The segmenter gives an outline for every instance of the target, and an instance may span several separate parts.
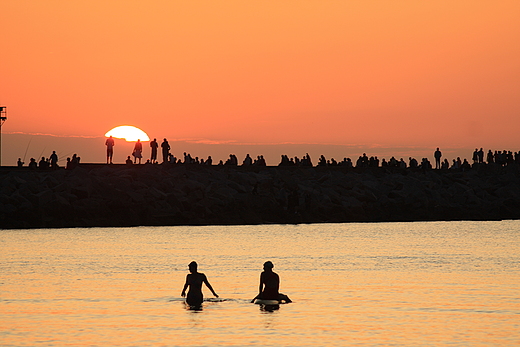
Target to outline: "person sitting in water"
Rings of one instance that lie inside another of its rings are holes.
[[[189,289],[186,300],[187,304],[191,306],[199,306],[202,304],[203,300],[202,286],[203,282],[209,289],[216,298],[220,297],[214,291],[205,274],[197,272],[198,264],[193,260],[189,265],[189,269],[190,273],[186,277],[186,282],[182,291],[181,296],[184,297],[186,296],[186,290],[189,286]]]
[[[292,302],[287,295],[279,293],[279,288],[280,282],[279,275],[273,271],[274,266],[271,261],[266,261],[263,266],[264,271],[261,274],[260,278],[259,293],[252,301],[253,303],[256,299],[267,300],[273,300],[284,301],[288,303]]]

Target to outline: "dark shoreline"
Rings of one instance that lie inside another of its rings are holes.
[[[520,168],[516,165],[502,167],[483,164],[464,172],[456,171],[386,168],[307,167],[249,167],[182,165],[167,166],[159,165],[124,165],[83,164],[72,170],[42,171],[11,167],[0,167],[0,229],[37,228],[105,227],[192,225],[238,225],[361,222],[388,222],[520,219]]]

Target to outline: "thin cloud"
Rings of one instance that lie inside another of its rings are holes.
[[[5,134],[18,135],[42,136],[47,136],[61,138],[84,138],[88,139],[92,138],[100,138],[100,136],[79,135],[61,135],[45,133],[38,133],[18,132],[5,132]]]

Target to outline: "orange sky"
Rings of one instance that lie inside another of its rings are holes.
[[[4,0],[0,3],[0,105],[8,106],[8,118],[1,133],[48,134],[65,137],[74,136],[102,137],[105,132],[118,125],[134,125],[144,130],[149,136],[174,140],[277,145],[281,143],[345,145],[368,150],[375,146],[385,148],[434,147],[471,149],[475,147],[520,150],[520,40],[519,1],[198,1],[34,1]],[[3,156],[22,156],[27,143],[12,136],[2,142]],[[101,163],[104,159],[104,145],[101,150],[83,155]]]

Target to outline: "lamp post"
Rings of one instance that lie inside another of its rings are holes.
[[[1,148],[1,130],[2,126],[6,120],[7,118],[7,114],[6,107],[4,106],[0,106],[0,167],[1,165],[1,159],[2,155]]]

